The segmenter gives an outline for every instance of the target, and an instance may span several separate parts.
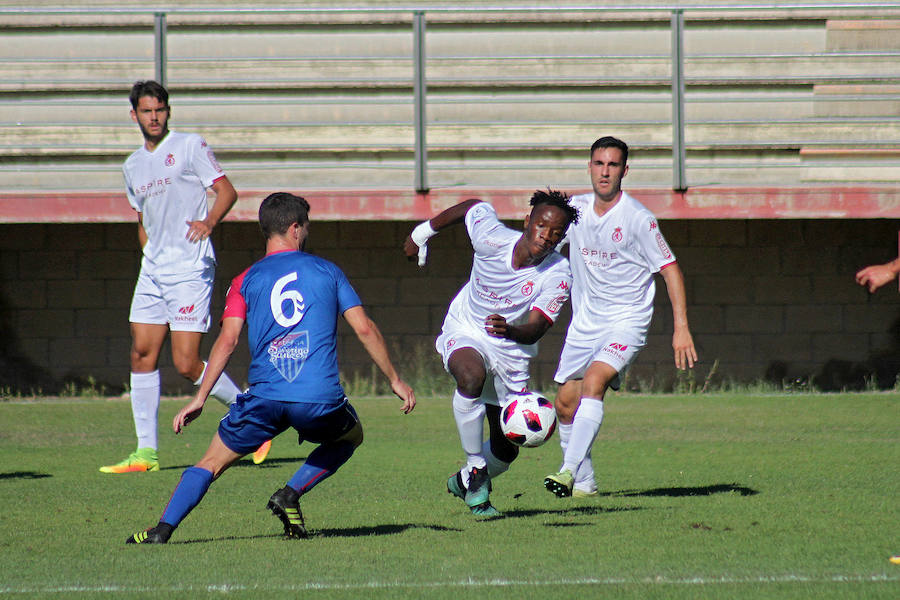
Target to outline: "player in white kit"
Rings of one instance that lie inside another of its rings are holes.
[[[159,355],[166,337],[170,332],[173,363],[180,374],[199,385],[206,365],[199,357],[201,338],[210,326],[210,305],[216,262],[209,234],[235,203],[238,195],[206,143],[199,135],[179,133],[168,129],[169,110],[167,90],[155,81],[138,81],[130,92],[131,117],[138,125],[145,143],[126,160],[123,167],[127,196],[138,217],[138,235],[143,254],[140,273],[135,287],[129,318],[132,338],[130,388],[132,410],[138,442],[136,451],[119,463],[99,468],[104,474],[159,470],[157,427],[160,394]],[[226,405],[233,403],[240,391],[227,375],[222,374],[211,393]],[[212,209],[208,209],[207,188],[211,188],[217,197]]]
[[[424,265],[428,239],[447,226],[464,221],[474,249],[474,255],[470,278],[450,304],[436,347],[457,385],[452,404],[462,447],[467,457],[467,465],[448,479],[448,491],[465,501],[472,513],[479,516],[495,516],[500,513],[489,502],[490,479],[506,471],[519,452],[503,435],[499,423],[500,407],[506,404],[510,395],[527,391],[530,359],[537,355],[537,342],[555,321],[569,294],[571,275],[567,260],[554,250],[569,226],[578,216],[565,195],[554,191],[537,191],[530,201],[532,209],[524,222],[524,233],[501,224],[492,205],[473,199],[453,206],[415,228],[403,246],[408,257],[419,255],[419,265]],[[483,441],[483,424],[486,417],[491,435]]]
[[[555,402],[559,421],[560,442],[564,456],[560,471],[545,478],[545,487],[559,497],[597,495],[590,450],[602,424],[604,396],[607,388],[618,389],[620,378],[644,346],[652,316],[655,291],[654,274],[658,272],[664,280],[672,307],[674,323],[673,346],[676,366],[680,369],[694,366],[697,355],[687,321],[685,287],[682,273],[651,212],[621,189],[621,180],[627,173],[628,145],[615,137],[603,137],[592,144],[589,167],[593,193],[575,196],[570,200],[580,213],[580,221],[569,228],[566,240],[573,277],[572,306],[573,314],[554,379],[560,385]]]

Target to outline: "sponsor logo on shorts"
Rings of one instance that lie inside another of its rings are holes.
[[[610,343],[601,351],[616,358],[621,361],[625,361],[625,357],[623,353],[627,350],[628,346],[623,344],[617,343]]]
[[[307,331],[296,333],[290,333],[281,338],[272,341],[267,349],[269,360],[286,381],[293,382],[299,374],[309,354],[309,336]]]
[[[191,305],[178,308],[178,315],[175,316],[174,321],[177,322],[184,323],[195,322],[199,320],[199,315],[195,314],[195,305]]]

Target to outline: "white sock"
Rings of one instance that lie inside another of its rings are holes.
[[[132,372],[130,376],[130,391],[132,410],[138,444],[138,448],[149,448],[158,449],[157,429],[158,425],[158,412],[160,401],[160,372],[156,370],[148,373],[138,373]]]
[[[467,470],[473,468],[482,468],[486,466],[486,461],[481,452],[483,440],[483,424],[486,413],[484,403],[478,398],[468,398],[455,391],[452,402],[454,415],[462,448],[467,456]]]
[[[224,371],[223,371],[211,390],[210,395],[214,397],[224,405],[229,406],[235,402],[237,395],[241,394],[241,391]],[[193,382],[195,386],[199,386],[207,369],[208,363],[204,361],[204,369],[197,381]]]
[[[489,476],[492,479],[507,471],[510,467],[511,463],[505,462],[496,457],[491,451],[490,440],[483,441],[482,450],[482,454],[485,458]]]
[[[558,429],[559,441],[563,456],[564,457],[567,449],[572,430],[572,423],[566,424],[558,423]],[[562,470],[562,463],[560,466],[560,470]]]
[[[603,417],[603,400],[594,398],[582,398],[573,420],[571,436],[563,459],[563,470],[569,469],[573,474],[577,472],[579,466],[587,455],[599,431]]]
[[[591,454],[591,448],[589,448],[587,455],[578,466],[574,476],[574,487],[580,490],[587,491],[592,491],[596,490],[596,483],[594,475],[594,471]]]

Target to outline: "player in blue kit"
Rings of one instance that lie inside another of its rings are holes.
[[[194,466],[185,470],[157,526],[130,536],[125,543],[166,543],[174,530],[202,498],[211,485],[230,465],[291,426],[303,440],[318,444],[289,482],[270,497],[267,507],[281,520],[287,538],[307,538],[298,499],[332,474],[349,459],[363,439],[362,425],[340,386],[336,349],[338,316],[344,317],[376,365],[390,381],[392,390],[401,400],[404,414],[413,410],[416,402],[413,390],[400,378],[391,361],[381,332],[367,315],[356,292],[338,266],[302,251],[309,229],[309,204],[302,197],[280,192],[267,197],[259,208],[259,222],[267,241],[265,256],[233,280],[227,295],[221,330],[210,354],[208,366],[195,398],[172,419],[176,434],[200,415],[215,381],[224,370],[246,322],[252,358],[248,375],[250,387],[228,411],[203,458]]]

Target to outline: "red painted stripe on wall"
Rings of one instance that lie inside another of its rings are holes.
[[[684,193],[658,189],[629,189],[630,193],[646,205],[661,219],[699,219],[858,218],[900,218],[900,186],[871,187],[788,188],[693,188]],[[405,190],[361,190],[311,191],[302,193],[311,203],[313,220],[424,220],[442,209],[469,198],[480,198],[491,202],[503,219],[522,219],[528,210],[528,201],[534,189],[449,189],[420,194]],[[0,193],[0,223],[77,223],[130,222],[136,218],[123,193],[99,191],[95,192],[47,192]],[[264,191],[240,191],[238,203],[226,218],[237,221],[255,221],[259,203],[269,193]],[[571,193],[582,193],[589,190],[565,190]]]

